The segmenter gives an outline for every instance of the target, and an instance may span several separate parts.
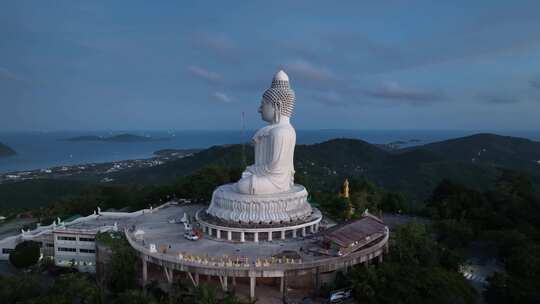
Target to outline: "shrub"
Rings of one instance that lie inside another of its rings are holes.
[[[14,251],[10,253],[9,260],[15,267],[20,268],[25,268],[33,265],[37,263],[39,259],[40,255],[40,248],[39,243],[32,241],[26,241],[19,244],[15,247]]]

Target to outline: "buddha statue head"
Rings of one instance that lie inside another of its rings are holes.
[[[263,120],[272,123],[280,123],[282,115],[288,118],[292,116],[295,100],[295,92],[290,88],[289,79],[286,73],[281,69],[274,77],[271,85],[263,94],[259,111]]]

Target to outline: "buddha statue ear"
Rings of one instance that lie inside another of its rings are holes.
[[[274,103],[274,123],[278,123],[280,122],[281,114],[281,104],[279,102],[275,102],[277,103]]]

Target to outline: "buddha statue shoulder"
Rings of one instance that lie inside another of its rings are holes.
[[[274,77],[270,88],[264,92],[259,109],[262,120],[267,121],[268,125],[258,130],[253,138],[255,161],[253,165],[247,167],[241,178],[235,185],[236,191],[243,194],[270,194],[288,192],[294,184],[294,150],[296,142],[296,133],[290,122],[295,100],[295,95],[289,84],[289,78],[285,72],[279,71]]]

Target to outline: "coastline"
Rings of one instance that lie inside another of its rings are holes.
[[[106,132],[91,132],[94,135],[108,137],[125,133],[131,133],[154,138],[171,137],[169,141],[155,141],[131,143],[93,142],[73,142],[61,140],[69,137],[89,135],[90,131],[86,132],[67,131],[63,132],[0,132],[0,142],[8,145],[17,151],[17,155],[0,158],[0,175],[40,170],[45,168],[70,167],[83,166],[87,164],[115,163],[130,160],[148,159],[154,157],[154,152],[170,148],[179,149],[188,149],[197,148],[204,149],[215,146],[250,142],[253,131],[247,130],[243,132],[239,130],[207,130],[205,131],[128,131]],[[299,129],[297,133],[297,145],[314,144],[337,138],[345,138],[358,139],[374,144],[381,148],[390,150],[425,144],[476,134],[475,130],[375,130],[307,130]],[[504,132],[493,131],[489,133],[526,138],[536,141],[540,141],[540,131],[508,131]]]
[[[141,168],[145,168],[157,166],[179,159],[190,156],[201,149],[166,149],[155,151],[152,157],[148,158],[131,159],[118,161],[94,163],[89,163],[74,165],[67,165],[31,170],[12,171],[0,174],[0,184],[40,179],[78,178],[82,179],[91,177],[95,178],[99,178],[99,182],[104,183],[109,183],[115,180],[106,176],[108,174],[115,173],[130,169]]]

